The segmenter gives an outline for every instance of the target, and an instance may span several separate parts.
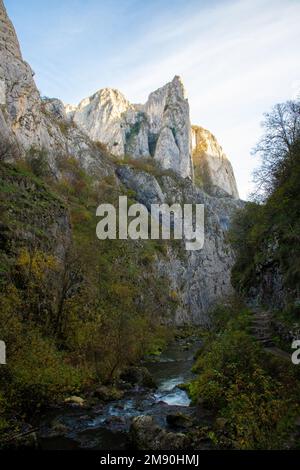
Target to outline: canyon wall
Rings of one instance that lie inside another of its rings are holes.
[[[59,160],[68,157],[75,159],[91,175],[100,181],[109,174],[118,189],[126,191],[130,188],[135,199],[148,207],[154,202],[200,203],[205,205],[205,242],[203,250],[186,252],[183,244],[169,243],[165,257],[157,252],[154,269],[167,276],[177,304],[174,321],[178,324],[191,323],[203,324],[209,322],[209,310],[233,292],[230,279],[234,259],[233,252],[227,241],[227,232],[234,210],[244,204],[239,200],[233,171],[230,164],[216,140],[208,131],[198,127],[191,127],[189,105],[181,79],[177,76],[169,83],[150,94],[146,104],[131,104],[118,90],[102,89],[76,106],[66,106],[58,99],[42,99],[35,84],[33,71],[23,58],[14,28],[8,17],[2,0],[0,0],[0,133],[1,145],[6,142],[17,148],[18,158],[24,158],[32,148],[46,151],[49,165],[55,178],[60,179]],[[154,172],[136,168],[126,161],[126,157],[142,160],[146,157],[158,166]],[[16,157],[7,151],[0,159],[10,161]]]

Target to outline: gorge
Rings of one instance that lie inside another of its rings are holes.
[[[259,171],[266,189],[264,201],[246,202],[240,199],[232,165],[212,132],[191,122],[189,101],[181,78],[177,75],[169,82],[149,94],[144,103],[131,103],[119,90],[103,87],[77,104],[65,104],[58,98],[41,97],[31,67],[23,58],[16,32],[0,0],[0,352],[0,448],[126,450],[287,449],[299,446],[300,374],[289,359],[290,343],[299,337],[299,180],[300,107],[296,101],[277,106],[266,118],[268,134],[261,140],[267,166]]]
[[[203,250],[188,254],[179,260],[170,247],[167,262],[157,259],[157,269],[168,277],[173,290],[177,292],[179,303],[175,317],[176,324],[188,322],[204,323],[208,321],[207,312],[218,300],[231,294],[230,271],[233,261],[233,253],[226,241],[226,231],[229,226],[231,214],[243,204],[239,199],[232,167],[215,138],[206,130],[190,125],[189,106],[181,79],[176,76],[173,81],[152,93],[144,105],[132,105],[118,90],[104,89],[85,99],[77,106],[64,105],[57,99],[42,99],[36,87],[30,66],[23,60],[17,37],[1,0],[0,75],[2,103],[0,113],[0,133],[24,158],[30,150],[47,152],[47,163],[55,178],[60,178],[59,162],[67,156],[76,160],[82,168],[99,181],[111,175],[117,185],[123,185],[127,190],[134,191],[136,201],[148,207],[168,201],[175,203],[204,204],[206,213],[205,242]],[[152,165],[159,165],[161,175],[156,176],[151,168],[143,167],[143,159],[148,159]],[[11,161],[15,158],[7,151],[6,160]],[[140,169],[132,164],[136,162],[141,165]],[[129,155],[131,161],[126,164]]]
[[[90,382],[115,385],[122,372],[148,355],[158,355],[170,340],[175,327],[186,325],[209,325],[211,308],[233,293],[230,277],[234,254],[226,238],[232,214],[244,204],[239,198],[232,167],[214,136],[200,127],[191,126],[189,105],[180,76],[150,94],[146,104],[132,104],[117,90],[106,88],[81,101],[78,106],[64,105],[60,100],[41,97],[35,83],[33,70],[23,59],[15,30],[0,0],[0,123],[1,221],[0,225],[1,297],[1,336],[7,345],[10,380],[1,382],[0,396],[11,397],[3,412],[3,429],[18,410],[31,414],[54,403],[58,403],[80,390],[101,404],[104,392],[88,392]],[[95,436],[105,432],[110,443],[115,435],[119,409],[120,429],[127,443],[130,420],[143,411],[150,415],[150,428],[157,432],[151,416],[164,417],[172,411],[192,413],[187,393],[176,386],[190,374],[193,353],[189,342],[185,354],[183,341],[175,358],[162,356],[163,375],[154,394],[133,382],[125,400],[117,397],[125,393],[109,387],[110,400],[118,400],[101,410],[94,407],[86,422],[73,418],[70,431],[64,431],[63,417],[57,426],[63,435],[76,432],[77,427],[95,427]],[[130,205],[141,204],[150,212],[152,205],[201,205],[205,211],[204,247],[200,250],[186,251],[183,240],[96,240],[96,208],[101,204],[115,205],[125,195]],[[167,442],[186,438],[162,430],[161,438]],[[68,403],[80,411],[83,399],[70,396]],[[159,362],[150,367],[160,372]]]

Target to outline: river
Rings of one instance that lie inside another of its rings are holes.
[[[62,409],[53,410],[45,417],[38,433],[39,446],[44,449],[77,449],[116,450],[131,449],[129,430],[131,421],[134,416],[143,415],[152,415],[158,424],[164,428],[168,428],[166,416],[175,412],[182,412],[187,415],[193,415],[195,411],[194,407],[190,406],[190,400],[186,392],[177,386],[188,381],[192,376],[191,370],[194,356],[201,343],[195,338],[182,340],[177,340],[171,343],[158,359],[144,363],[157,385],[157,389],[153,391],[144,390],[137,387],[127,392],[124,398],[104,404],[100,403],[90,409],[66,407]]]

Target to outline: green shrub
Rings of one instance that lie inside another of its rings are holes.
[[[172,329],[162,326],[162,318],[166,321],[176,307],[175,299],[168,296],[169,289],[165,277],[157,278],[157,273],[153,267],[153,261],[166,251],[166,241],[98,240],[95,231],[97,222],[96,209],[101,201],[115,203],[125,190],[111,176],[98,181],[86,174],[74,157],[59,158],[60,181],[56,181],[46,176],[41,167],[27,164],[15,166],[1,163],[0,168],[1,181],[0,189],[2,216],[8,235],[0,245],[1,278],[0,315],[1,340],[7,343],[8,364],[0,369],[0,427],[30,419],[32,415],[52,403],[59,402],[68,394],[82,393],[87,385],[100,381],[113,382],[123,367],[140,360],[144,355],[161,347],[172,334]],[[56,226],[56,217],[64,217],[67,222],[70,215],[72,237],[68,239],[70,225],[66,222],[66,250],[61,257],[55,252],[51,228]],[[33,151],[34,161],[42,156]]]
[[[194,403],[200,400],[207,407],[213,410],[217,417],[215,428],[211,436],[217,446],[241,449],[259,449],[282,448],[290,436],[295,418],[299,412],[298,396],[300,388],[294,374],[289,371],[284,363],[284,369],[271,365],[269,360],[247,330],[250,322],[250,314],[247,310],[229,306],[226,313],[226,308],[220,307],[216,310],[215,317],[221,311],[222,317],[212,333],[207,337],[205,344],[196,361],[194,368],[197,377],[190,383],[189,392]]]
[[[67,394],[75,394],[84,386],[84,382],[86,378],[82,370],[72,366],[66,362],[66,358],[63,353],[57,351],[54,343],[49,339],[43,338],[35,328],[24,334],[20,343],[18,352],[15,356],[10,358],[9,371],[11,382],[7,394],[10,408],[14,410],[21,410],[30,413],[45,407],[50,403],[54,403],[58,402]]]
[[[36,176],[40,178],[46,177],[51,174],[49,163],[49,159],[47,150],[43,149],[39,149],[35,147],[31,147],[28,151],[26,155],[26,159],[25,160],[28,166],[30,171]]]
[[[280,281],[285,304],[293,303],[300,295],[300,201],[299,197],[300,185],[300,142],[298,138],[285,156],[282,163],[284,163],[280,171],[280,177],[277,181],[275,186],[263,204],[247,203],[245,207],[237,212],[230,231],[229,237],[236,252],[236,261],[232,271],[232,281],[235,288],[247,297],[253,288],[262,287],[261,291],[265,293],[265,297],[261,301],[268,304],[272,300],[274,305],[278,289],[278,282]],[[268,288],[264,288],[264,279],[267,272],[272,272],[274,280]]]

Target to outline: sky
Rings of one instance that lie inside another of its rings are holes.
[[[76,104],[84,98],[105,87],[118,88],[132,103],[145,102],[150,92],[170,81],[176,74],[182,77],[189,99],[192,123],[203,126],[213,132],[233,165],[240,194],[245,199],[253,189],[251,173],[259,161],[251,153],[262,132],[260,125],[264,112],[269,111],[274,104],[296,98],[300,88],[300,0],[43,0],[4,0],[8,12],[16,28],[24,58],[33,68],[37,85],[42,95],[61,98],[65,103]]]

